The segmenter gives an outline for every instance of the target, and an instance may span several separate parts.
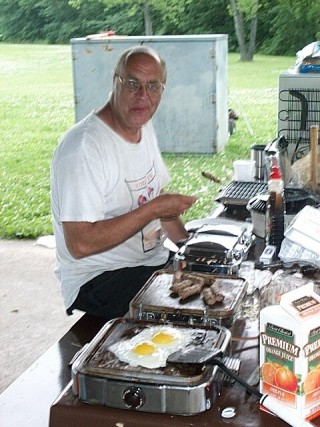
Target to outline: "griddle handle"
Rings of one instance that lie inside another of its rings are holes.
[[[255,388],[250,385],[226,366],[219,358],[215,357],[214,357],[211,363],[218,366],[220,369],[237,382],[245,388],[250,394],[254,395],[259,398],[259,401],[262,397],[262,394]]]

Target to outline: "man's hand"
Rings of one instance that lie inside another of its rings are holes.
[[[150,202],[150,204],[153,204],[155,209],[156,217],[161,219],[161,221],[171,221],[177,218],[184,213],[196,202],[197,198],[194,196],[189,196],[176,193],[162,193]]]

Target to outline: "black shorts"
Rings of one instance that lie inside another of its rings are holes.
[[[128,311],[130,302],[137,293],[143,286],[154,272],[164,267],[164,265],[158,266],[141,266],[130,268],[125,268],[117,270],[104,272],[91,280],[85,284],[81,286],[79,293],[75,301],[67,310],[67,314],[71,315],[75,309],[88,313],[88,314],[103,318],[107,321],[119,317],[123,317]]]

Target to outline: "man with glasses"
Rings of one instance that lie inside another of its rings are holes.
[[[157,52],[147,46],[137,46],[128,49],[121,54],[115,66],[112,92],[106,104],[98,110],[92,112],[68,131],[59,144],[52,159],[51,174],[51,197],[54,231],[57,247],[57,263],[56,274],[61,283],[63,299],[69,315],[76,309],[107,319],[123,316],[127,312],[130,301],[152,274],[167,263],[169,252],[163,245],[163,236],[166,235],[176,242],[188,236],[179,216],[196,202],[196,197],[162,192],[163,187],[169,182],[169,176],[160,153],[151,120],[159,105],[166,81],[166,65]]]

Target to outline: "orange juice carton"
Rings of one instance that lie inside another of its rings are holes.
[[[260,392],[275,398],[302,419],[312,419],[320,414],[320,296],[314,292],[313,282],[281,295],[280,305],[274,305],[263,308],[260,313]]]

